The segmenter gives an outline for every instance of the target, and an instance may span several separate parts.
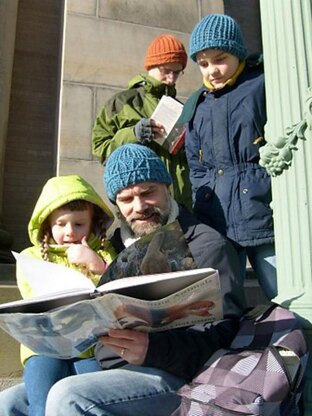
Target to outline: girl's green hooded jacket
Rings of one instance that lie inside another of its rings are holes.
[[[28,231],[30,240],[34,246],[24,249],[22,253],[38,259],[42,259],[40,236],[41,238],[41,229],[44,222],[53,211],[70,202],[76,200],[85,200],[90,202],[97,206],[102,210],[106,230],[113,223],[113,214],[91,185],[78,175],[69,175],[50,178],[43,188],[35,207],[28,226]],[[97,233],[101,231],[95,227],[94,231],[90,236],[88,240],[89,247],[95,251],[107,264],[111,263],[116,255],[114,248],[109,241],[105,241],[105,246],[101,248],[101,236]],[[81,267],[69,264],[66,253],[68,246],[57,245],[51,241],[48,252],[50,261],[83,271]],[[21,295],[25,299],[39,295],[33,292],[33,290],[27,279],[17,267],[17,282]],[[23,364],[32,355],[36,355],[22,344],[21,349],[21,359]],[[89,273],[88,277],[97,285],[101,275],[94,275]],[[93,348],[83,353],[82,357],[89,357],[93,355]]]
[[[123,144],[132,143],[138,143],[134,130],[135,124],[143,118],[150,118],[158,103],[163,95],[167,95],[172,97],[176,97],[176,90],[174,86],[169,86],[148,75],[140,74],[130,80],[127,89],[116,94],[106,103],[99,113],[94,124],[92,132],[92,153],[101,158],[101,163],[105,164],[105,161],[112,152]],[[190,209],[192,205],[191,192],[191,186],[189,178],[189,171],[184,148],[180,150],[178,154],[174,155],[170,154],[168,150],[157,143],[152,141],[149,145],[164,162],[173,180],[173,195],[176,200]]]

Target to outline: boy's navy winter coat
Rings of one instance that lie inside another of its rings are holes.
[[[274,242],[272,212],[270,207],[271,197],[270,178],[265,169],[259,165],[259,147],[265,144],[264,137],[264,126],[266,121],[265,106],[264,75],[259,67],[250,67],[248,64],[233,86],[226,86],[220,90],[209,92],[203,87],[192,95],[185,106],[182,118],[189,120],[186,137],[186,149],[193,191],[194,213],[200,220],[216,229],[224,235],[242,246],[252,246]]]

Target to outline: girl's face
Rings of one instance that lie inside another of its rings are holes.
[[[239,65],[239,58],[229,53],[220,50],[214,49],[207,49],[197,53],[196,58],[197,63],[203,76],[205,80],[212,84],[214,88],[219,89],[223,88],[227,80],[232,77],[235,73]]]
[[[67,244],[80,244],[84,235],[87,239],[90,235],[92,228],[92,217],[93,213],[91,208],[81,211],[72,211],[68,209],[62,207],[55,210],[50,216],[50,224],[52,236],[56,243],[60,245]]]

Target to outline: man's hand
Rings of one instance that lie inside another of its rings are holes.
[[[69,263],[74,264],[83,265],[87,267],[92,273],[97,274],[101,274],[105,272],[106,266],[103,259],[96,254],[88,245],[86,236],[82,238],[81,244],[73,244],[69,246],[66,252],[68,259]]]
[[[149,338],[147,333],[133,330],[124,330],[114,329],[109,331],[108,335],[100,337],[99,340],[103,345],[109,348],[131,364],[140,365],[144,362],[148,347]]]

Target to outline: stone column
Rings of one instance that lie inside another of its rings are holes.
[[[277,261],[278,295],[276,301],[288,307],[301,317],[309,345],[312,352],[312,89],[312,0],[260,0],[266,87],[267,110],[268,118],[265,130],[266,145],[261,149],[261,163],[268,171],[272,177],[273,207]],[[312,415],[312,368],[310,363],[304,396],[305,416]]]
[[[0,0],[0,263],[8,260],[12,261],[9,252],[13,239],[3,226],[2,222],[3,190],[4,164],[5,151],[9,113],[10,94],[13,65],[15,40],[15,31],[17,15],[18,0]]]

